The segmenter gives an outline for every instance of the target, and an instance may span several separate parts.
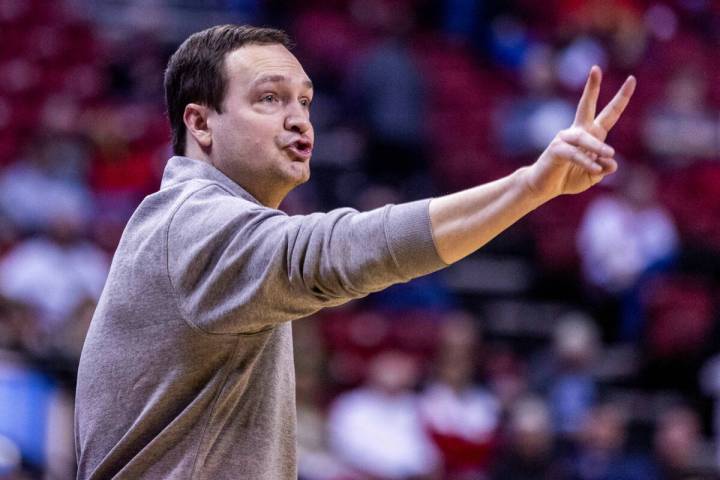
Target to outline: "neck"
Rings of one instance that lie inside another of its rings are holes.
[[[263,205],[270,208],[278,209],[288,192],[284,192],[280,194],[274,193],[276,194],[267,193],[254,190],[245,185],[238,183],[242,187],[247,191]]]

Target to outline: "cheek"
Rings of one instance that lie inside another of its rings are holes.
[[[218,149],[227,155],[235,157],[239,156],[244,157],[251,163],[255,163],[258,152],[262,152],[266,155],[273,155],[281,145],[281,135],[279,135],[278,118],[272,115],[260,114],[251,110],[233,114],[226,112],[223,119],[216,125],[215,136]]]
[[[252,128],[252,124],[248,122],[240,121],[233,119],[231,121],[225,122],[217,129],[216,134],[217,141],[223,150],[245,150],[251,148],[255,145],[257,139]]]
[[[245,120],[239,128],[241,130],[239,134],[248,145],[252,145],[257,148],[264,150],[277,145],[279,141],[276,124],[276,119],[266,115],[253,115],[252,117]]]

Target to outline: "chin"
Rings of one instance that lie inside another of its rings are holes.
[[[293,164],[290,174],[291,178],[289,180],[296,186],[300,185],[306,182],[310,179],[310,169],[308,164]]]

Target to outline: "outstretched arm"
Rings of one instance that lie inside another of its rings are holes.
[[[431,225],[439,256],[448,264],[457,261],[478,249],[529,212],[558,195],[583,192],[617,170],[613,147],[603,143],[609,132],[621,116],[635,90],[636,80],[632,76],[628,78],[612,100],[596,117],[595,113],[601,82],[601,69],[593,67],[578,105],[575,120],[571,127],[558,133],[554,139],[533,165],[519,169],[507,177],[463,191],[433,199],[430,204]]]

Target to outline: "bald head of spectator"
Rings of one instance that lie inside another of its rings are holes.
[[[472,382],[476,369],[476,360],[480,351],[481,335],[474,318],[466,312],[454,312],[446,317],[440,331],[439,346],[436,361],[436,372],[439,380],[457,390],[461,390]]]
[[[582,425],[581,430],[579,434],[581,443],[586,449],[597,452],[603,452],[609,455],[622,449],[626,438],[626,415],[623,409],[619,405],[612,403],[603,403],[597,405],[591,409]]]
[[[690,408],[686,406],[674,406],[663,412],[658,420],[654,440],[655,452],[661,464],[670,470],[685,470],[690,468],[697,459],[700,447],[701,439],[700,422],[697,414]]]
[[[390,395],[401,394],[414,387],[419,380],[420,372],[416,361],[411,356],[399,351],[387,351],[379,354],[372,360],[368,372],[368,378],[367,383],[372,387],[386,394]]]
[[[511,408],[509,422],[509,431],[512,449],[519,457],[529,460],[543,458],[549,454],[553,445],[552,426],[549,409],[541,398],[528,397],[520,400]]]
[[[597,328],[590,317],[581,313],[571,313],[561,317],[553,333],[555,355],[564,367],[572,370],[579,369],[584,369],[590,366],[597,357],[600,346],[600,336]]]

